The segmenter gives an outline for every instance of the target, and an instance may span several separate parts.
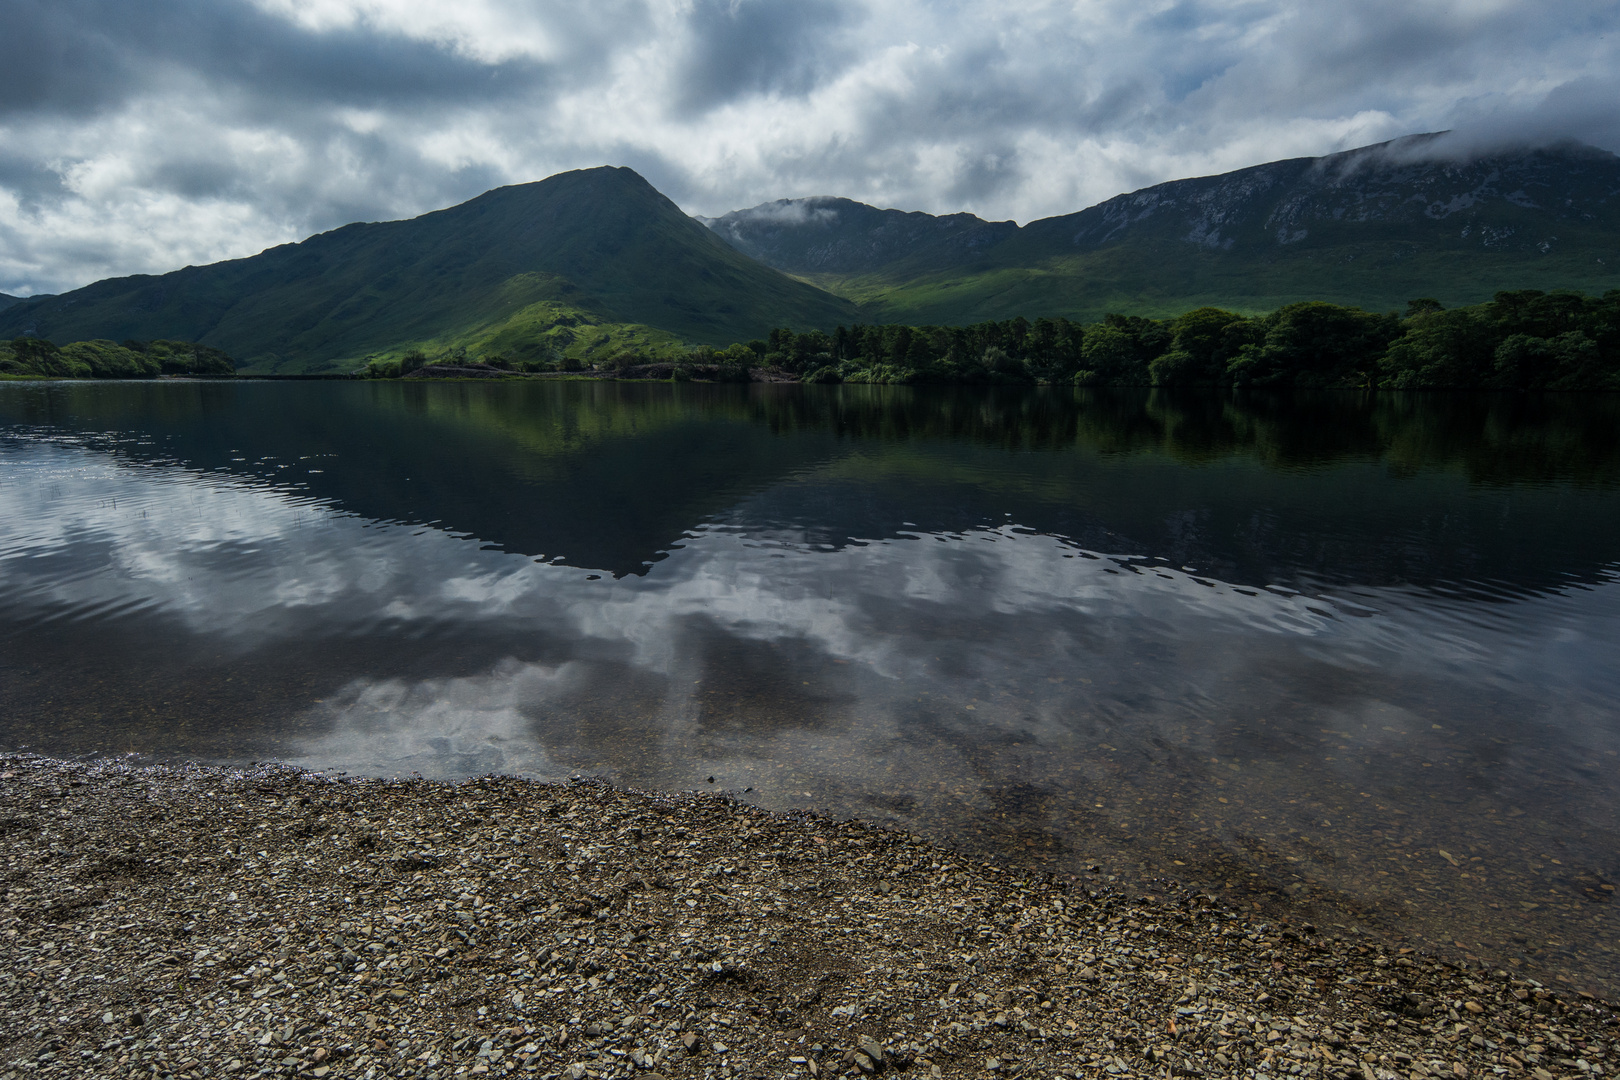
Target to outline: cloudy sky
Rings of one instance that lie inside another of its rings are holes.
[[[69,289],[107,275],[161,271],[248,254],[352,221],[407,217],[467,199],[490,187],[605,163],[633,166],[691,213],[715,214],[777,198],[836,193],[886,206],[1024,220],[1072,210],[1153,182],[1346,148],[1417,131],[1460,128],[1476,139],[1576,137],[1620,151],[1620,8],[1604,0],[596,0],[0,0],[0,291],[20,295]]]

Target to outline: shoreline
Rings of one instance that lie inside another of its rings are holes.
[[[648,794],[586,781],[560,785],[508,778],[450,782],[338,778],[282,767],[147,766],[0,754],[0,829],[8,865],[0,937],[7,960],[0,982],[0,1076],[305,1076],[812,1077],[830,1073],[1021,1077],[1310,1075],[1344,1079],[1613,1076],[1620,1064],[1615,1013],[1604,1001],[1362,936],[1228,908],[1211,895],[1173,888],[1150,900],[1004,868],[867,824],[768,812],[718,794]]]

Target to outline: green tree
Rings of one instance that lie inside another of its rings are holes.
[[[1419,313],[1409,318],[1403,335],[1392,343],[1380,361],[1381,385],[1395,389],[1427,389],[1481,387],[1493,380],[1493,354],[1499,337],[1491,321],[1480,308],[1460,308]]]
[[[1522,334],[1510,335],[1499,344],[1493,355],[1494,383],[1503,389],[1608,390],[1620,388],[1620,372],[1605,370],[1597,344],[1581,330],[1571,330],[1551,338],[1540,338]]]
[[[1233,385],[1319,387],[1372,387],[1379,381],[1379,358],[1402,330],[1398,319],[1389,315],[1377,315],[1358,309],[1317,301],[1289,304],[1265,319],[1263,337],[1256,343],[1243,346],[1227,367]]]
[[[1187,313],[1172,321],[1170,349],[1153,360],[1148,367],[1153,385],[1168,386],[1214,386],[1226,381],[1228,364],[1245,344],[1252,344],[1253,334],[1246,333],[1250,328],[1250,320],[1235,313],[1212,307],[1203,307]]]
[[[1081,366],[1075,377],[1076,382],[1087,385],[1131,386],[1149,384],[1148,364],[1151,358],[1160,354],[1170,338],[1165,327],[1153,320],[1110,314],[1102,324],[1086,328],[1081,349]]]

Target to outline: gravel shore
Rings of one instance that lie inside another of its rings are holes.
[[[1330,926],[1258,921],[1193,891],[1132,898],[987,865],[874,826],[771,814],[715,794],[664,795],[496,778],[459,783],[339,779],[277,767],[242,770],[160,767],[0,756],[0,824],[6,895],[0,922],[0,1076],[618,1077],[791,1078],[872,1074],[1019,1077],[1298,1075],[1364,1080],[1484,1077],[1611,1077],[1620,1066],[1619,1030],[1608,1004],[1486,968],[1460,967]]]

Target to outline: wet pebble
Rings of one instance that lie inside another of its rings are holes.
[[[12,755],[0,759],[6,902],[0,913],[0,1077],[201,1076],[654,1078],[658,1080],[890,1075],[1037,1077],[1307,1076],[1343,1080],[1612,1077],[1616,1070],[1615,1019],[1607,1003],[1335,928],[1264,921],[1193,890],[1137,897],[999,868],[863,824],[773,815],[717,795],[650,795],[585,782],[558,786],[493,777],[461,784],[336,779],[284,769],[143,768]]]

